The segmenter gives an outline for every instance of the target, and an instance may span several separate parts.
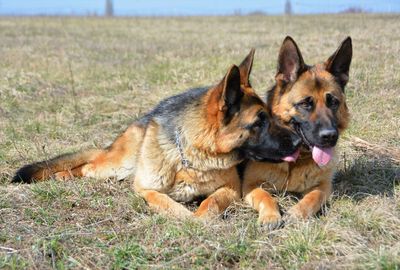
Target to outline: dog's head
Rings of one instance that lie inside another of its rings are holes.
[[[252,50],[239,66],[232,66],[227,73],[224,78],[217,86],[210,90],[207,99],[207,113],[208,123],[215,128],[216,132],[215,140],[216,150],[220,153],[228,153],[235,150],[240,152],[242,157],[257,160],[278,162],[295,154],[301,142],[301,138],[294,132],[288,128],[281,125],[271,115],[262,99],[257,95],[251,86],[249,78],[252,66],[254,54],[254,50]]]
[[[273,113],[279,117],[283,123],[293,128],[301,137],[306,148],[310,149],[316,163],[320,165],[326,165],[331,158],[333,150],[337,142],[340,133],[347,127],[349,116],[344,93],[349,77],[349,70],[352,57],[352,42],[350,37],[346,38],[335,52],[323,63],[312,66],[306,65],[298,47],[291,37],[287,37],[283,42],[280,50],[278,62],[278,71],[276,77],[276,84],[268,94],[268,103]]]

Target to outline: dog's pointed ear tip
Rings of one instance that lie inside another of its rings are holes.
[[[347,44],[351,46],[352,44],[352,40],[351,36],[348,36],[344,39],[343,44]]]
[[[340,47],[347,47],[351,49],[353,46],[353,42],[350,36],[349,36],[345,38],[342,42]]]
[[[285,43],[290,42],[295,43],[294,39],[289,35],[288,35],[284,38],[283,43]]]
[[[288,35],[283,39],[286,40],[293,40],[293,38],[289,35]]]
[[[241,66],[246,63],[250,61],[252,62],[254,57],[255,52],[255,48],[251,48],[251,49],[245,58],[239,66]]]
[[[255,54],[255,50],[257,50],[253,47],[254,48],[251,48],[246,58],[247,59],[253,59]]]
[[[286,36],[286,37],[282,43],[281,48],[281,52],[285,50],[295,50],[299,51],[298,45],[297,44],[295,40],[290,36]]]
[[[238,66],[234,64],[230,66],[228,70],[227,75],[229,75],[229,77],[234,76],[236,76],[238,73],[240,77],[240,70]]]
[[[234,64],[232,64],[228,69],[228,71],[230,71],[236,68],[238,68],[238,66]]]

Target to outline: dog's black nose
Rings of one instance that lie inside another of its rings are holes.
[[[332,128],[328,128],[320,130],[319,135],[321,139],[324,143],[336,142],[336,141],[338,138],[338,133],[336,129]]]

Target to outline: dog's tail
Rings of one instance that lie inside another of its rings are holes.
[[[43,181],[48,179],[54,177],[60,176],[60,178],[70,176],[82,176],[82,167],[92,161],[102,153],[105,151],[103,150],[98,150],[94,149],[92,150],[86,150],[74,153],[64,154],[49,160],[47,160],[30,164],[24,166],[18,170],[12,180],[12,182],[18,182],[29,183],[39,181]]]
[[[100,179],[110,178],[112,177],[121,180],[130,175],[134,174],[139,150],[143,140],[145,132],[145,127],[139,123],[133,124],[114,141],[112,145],[104,149],[99,149],[85,150],[74,153],[66,154],[47,160],[27,165],[19,169],[11,182],[18,182],[29,183],[46,180],[50,178],[65,180],[76,177],[92,177]]]

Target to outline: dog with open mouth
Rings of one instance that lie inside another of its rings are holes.
[[[352,56],[352,41],[350,37],[346,38],[335,52],[325,62],[311,66],[305,64],[301,53],[295,41],[290,37],[286,37],[281,47],[278,60],[278,68],[275,84],[267,94],[267,102],[269,110],[279,119],[281,123],[295,131],[302,139],[302,147],[292,155],[285,157],[284,162],[275,164],[252,161],[247,163],[243,172],[243,194],[244,200],[259,212],[259,222],[273,228],[281,224],[282,217],[277,203],[269,192],[282,191],[301,193],[303,197],[298,203],[288,210],[287,214],[289,219],[304,219],[312,216],[317,213],[330,196],[332,192],[332,180],[338,160],[335,149],[339,136],[347,127],[349,120],[349,114],[345,98],[345,87],[349,78],[349,72]]]

